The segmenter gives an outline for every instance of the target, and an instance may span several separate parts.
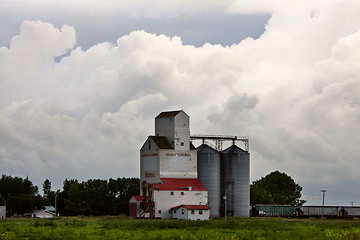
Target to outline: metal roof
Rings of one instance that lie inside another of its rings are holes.
[[[192,191],[207,191],[207,190],[203,184],[201,183],[199,179],[193,178],[160,178],[160,179],[162,183],[158,184],[154,184],[152,185],[154,190],[166,191],[172,191],[170,190],[179,191],[189,191],[189,187],[191,187]]]
[[[198,152],[205,152],[203,151],[214,153],[218,153],[218,151],[212,147],[206,144],[203,144],[197,147],[197,149]]]
[[[36,214],[44,212],[47,213],[51,214],[55,216],[55,213],[51,211],[45,210],[33,210],[35,211],[31,214]]]
[[[232,152],[236,153],[240,152],[241,153],[248,153],[248,151],[246,151],[235,145],[232,145],[230,146],[226,149],[221,152],[225,153],[229,153]]]
[[[209,206],[205,205],[180,205],[178,206],[173,207],[170,209],[177,209],[183,206],[184,207],[190,210],[210,210],[211,208]]]
[[[159,149],[174,149],[174,148],[170,143],[166,137],[162,136],[150,136],[151,140],[152,139]]]
[[[155,118],[162,118],[173,117],[175,116],[183,110],[178,110],[176,111],[170,111],[166,112],[162,112]]]
[[[54,206],[45,206],[45,210],[50,211],[51,211],[55,212],[56,210]]]

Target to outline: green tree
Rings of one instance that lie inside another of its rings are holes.
[[[43,194],[44,198],[47,198],[49,195],[51,191],[51,184],[50,180],[46,179],[43,184]]]
[[[124,178],[118,178],[115,180],[110,179],[109,182],[110,188],[113,194],[115,193],[116,198],[113,201],[113,206],[116,208],[115,213],[117,214],[121,213],[128,214],[129,210],[129,201],[132,196],[141,194],[140,193],[140,179],[138,178],[126,178],[122,177]]]
[[[62,199],[63,203],[63,204],[62,208],[59,208],[59,212],[63,215],[83,215],[85,210],[85,202],[84,192],[85,192],[82,184],[77,181],[79,180],[74,179],[68,180],[66,179],[63,183],[63,191],[61,194],[60,199]]]
[[[37,210],[43,209],[45,205],[44,203],[44,199],[40,194],[36,194],[36,196],[34,198],[34,209],[39,209]]]
[[[110,199],[108,183],[106,180],[95,179],[91,179],[84,183],[86,202],[86,213],[90,214],[91,215],[107,215],[111,214],[109,210],[111,206],[110,205]]]
[[[4,197],[0,194],[0,206],[2,206],[6,205],[6,202]]]
[[[255,184],[255,182],[251,185],[250,186],[250,203],[252,206],[256,204],[272,204],[274,203],[273,198],[270,193],[269,193],[264,189],[261,188],[259,184]]]
[[[279,171],[275,171],[262,178],[259,180],[253,182],[250,187],[250,205],[261,204],[268,204],[291,205],[302,205],[307,201],[300,200],[301,196],[302,187],[296,183],[291,177],[284,173],[280,173]]]
[[[46,179],[43,184],[43,192],[44,204],[47,206],[53,206],[55,203],[55,192],[53,191],[51,191],[51,181],[47,179]]]
[[[18,214],[22,214],[33,211],[35,208],[35,199],[38,192],[38,188],[32,184],[32,182],[27,178],[23,179],[19,177],[13,177],[5,175],[2,175],[0,182],[0,194],[5,201],[7,205],[7,209],[8,215]]]

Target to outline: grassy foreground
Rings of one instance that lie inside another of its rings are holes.
[[[10,219],[0,220],[0,239],[114,239],[221,239],[360,239],[360,220],[338,220],[304,219],[266,218],[240,218],[228,219],[226,222],[222,219],[206,221],[162,220],[136,220],[117,217],[104,217],[84,218],[72,217],[67,218],[63,218],[39,220],[41,219]]]

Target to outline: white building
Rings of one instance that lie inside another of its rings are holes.
[[[50,211],[44,210],[36,210],[32,213],[32,217],[37,218],[51,218],[55,217],[55,213]]]
[[[0,219],[2,219],[6,218],[6,206],[0,206]]]
[[[171,208],[181,205],[208,205],[208,192],[201,182],[197,178],[197,150],[190,141],[189,117],[184,111],[161,112],[155,119],[155,136],[149,136],[143,145],[140,150],[140,177],[142,198],[134,196],[130,201],[130,215],[134,217],[172,218],[172,212]],[[139,209],[138,214],[134,214],[135,209]]]
[[[203,185],[198,179],[174,178],[161,178],[161,184],[153,184],[153,197],[155,204],[154,213],[155,211],[155,218],[172,218],[172,214],[171,209],[176,206],[181,205],[206,205],[208,202],[208,194],[207,190]]]
[[[206,205],[178,205],[180,206],[173,207],[171,210],[172,214],[172,218],[176,219],[193,220],[208,220],[210,216],[210,207]]]

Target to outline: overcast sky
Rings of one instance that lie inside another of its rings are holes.
[[[52,182],[53,190],[62,188],[62,182],[65,178],[84,180],[96,178],[139,177],[139,150],[149,134],[154,134],[154,117],[162,111],[183,109],[190,117],[191,133],[250,136],[251,181],[256,180],[275,170],[287,173],[303,187],[303,197],[310,204],[322,204],[321,189],[327,189],[325,204],[360,205],[360,24],[360,2],[356,0],[283,1],[279,0],[169,1],[137,1],[99,0],[76,1],[34,0],[0,0],[0,173],[13,176],[28,177],[42,191],[42,183],[46,178]]]

